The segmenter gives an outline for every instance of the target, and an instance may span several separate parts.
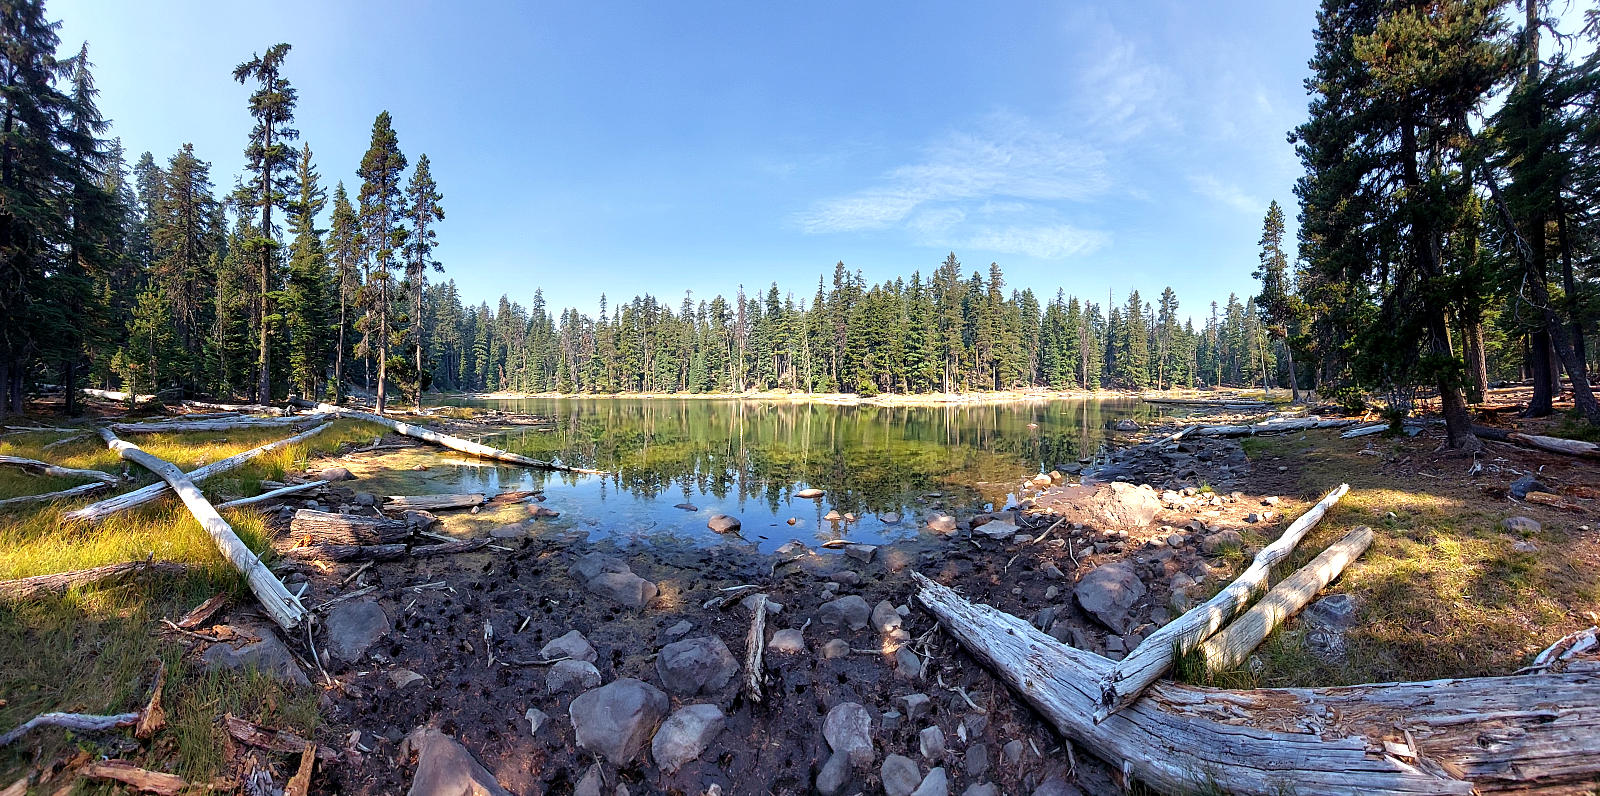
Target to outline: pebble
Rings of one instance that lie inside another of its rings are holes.
[[[896,675],[908,679],[918,679],[922,676],[923,662],[919,656],[907,646],[903,645],[896,649],[894,656],[896,664]]]
[[[791,628],[777,631],[768,643],[767,649],[775,653],[792,654],[803,653],[807,651],[801,630]]]
[[[920,786],[910,796],[948,796],[948,779],[944,767],[934,767],[927,775]]]
[[[853,766],[864,768],[870,765],[875,756],[871,735],[872,718],[868,710],[857,702],[844,702],[834,706],[826,715],[823,724],[824,739],[835,752],[848,755],[850,762]]]
[[[669,775],[675,773],[685,764],[698,758],[725,727],[725,717],[717,706],[709,704],[692,704],[679,709],[663,722],[655,734],[651,744],[652,757],[659,768]]]
[[[919,747],[922,755],[931,761],[937,762],[943,759],[946,751],[945,735],[939,726],[929,726],[920,731],[919,738]]]
[[[918,787],[923,777],[915,761],[902,755],[892,754],[886,757],[880,769],[880,775],[885,794],[889,796],[910,796]]]
[[[987,772],[989,761],[987,750],[981,743],[974,743],[967,748],[965,756],[965,770],[967,775],[975,779],[980,778]]]
[[[1012,740],[1003,745],[1002,750],[1002,758],[1007,765],[1014,765],[1020,762],[1025,747],[1022,741],[1018,740]]]
[[[906,717],[909,721],[916,722],[928,715],[931,710],[932,704],[930,697],[922,693],[914,693],[897,698],[904,705]]]
[[[821,656],[825,659],[832,659],[848,657],[851,653],[851,649],[848,643],[841,639],[832,639],[825,643],[821,649]]]
[[[530,724],[530,732],[536,735],[538,731],[549,719],[549,715],[536,708],[528,708],[524,717]]]

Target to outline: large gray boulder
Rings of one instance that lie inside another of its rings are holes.
[[[1149,485],[1136,486],[1121,482],[1088,486],[1081,485],[1060,487],[1052,492],[1051,508],[1053,512],[1071,521],[1082,523],[1103,530],[1119,529],[1128,530],[1141,529],[1151,524],[1161,507],[1160,495]]]
[[[714,514],[708,520],[708,528],[719,534],[733,533],[738,532],[741,528],[741,524],[739,519],[730,515],[720,514]]]
[[[663,686],[672,693],[682,696],[717,693],[725,687],[739,671],[740,665],[725,643],[717,636],[701,636],[670,643],[662,648],[656,659],[657,672]]]
[[[415,753],[419,761],[407,796],[511,796],[510,792],[501,787],[491,774],[457,741],[433,728],[419,727],[406,737],[402,750],[406,754]]]
[[[335,658],[348,662],[358,661],[368,649],[393,628],[387,613],[373,600],[356,600],[339,605],[330,612],[325,621],[326,645],[329,653]]]
[[[631,608],[642,608],[654,600],[658,593],[657,585],[634,574],[626,562],[615,556],[594,552],[581,557],[569,568],[569,573],[589,591],[610,598]]]
[[[1076,587],[1075,594],[1079,605],[1096,619],[1119,634],[1126,633],[1132,626],[1131,608],[1146,594],[1145,586],[1130,566],[1122,562],[1115,562],[1098,567],[1083,577]]]
[[[621,766],[635,759],[649,742],[657,726],[667,714],[671,703],[667,694],[652,685],[633,678],[623,678],[580,695],[573,700],[569,708],[569,715],[573,724],[577,743],[580,747],[603,756],[614,765]]]
[[[684,765],[698,758],[725,726],[726,718],[717,706],[709,704],[696,704],[683,707],[672,714],[658,729],[652,741],[651,752],[657,766],[669,775],[674,773]]]
[[[244,626],[239,629],[261,640],[235,648],[226,643],[216,643],[209,645],[199,657],[207,669],[256,670],[278,681],[303,686],[310,686],[310,682],[291,653],[272,629],[264,627]]]

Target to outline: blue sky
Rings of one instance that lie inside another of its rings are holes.
[[[552,304],[593,312],[601,291],[615,300],[649,291],[676,305],[686,288],[699,298],[777,283],[805,298],[839,259],[872,281],[933,269],[951,249],[970,271],[998,261],[1012,286],[1120,301],[1130,287],[1151,298],[1168,284],[1197,318],[1232,291],[1249,294],[1262,216],[1274,197],[1294,215],[1292,185],[1300,170],[1284,133],[1302,119],[1315,4],[1308,1],[1083,3],[475,3],[361,2],[274,3],[270,16],[245,3],[51,1],[49,15],[63,21],[63,50],[89,40],[104,110],[132,155],[149,149],[162,161],[191,141],[221,188],[232,187],[251,122],[231,67],[279,40],[293,44],[285,72],[299,91],[298,125],[330,187],[339,178],[355,193],[355,171],[377,112],[389,109],[406,155],[428,154],[446,201],[438,256],[469,300],[495,302],[503,292],[526,305],[539,286]]]

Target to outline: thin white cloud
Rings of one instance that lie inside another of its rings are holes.
[[[1188,179],[1194,192],[1207,199],[1247,214],[1264,216],[1268,205],[1266,201],[1248,194],[1235,184],[1223,181],[1212,175],[1206,174],[1191,174]]]
[[[1014,226],[995,228],[981,228],[963,242],[965,247],[1001,253],[1017,254],[1042,259],[1061,259],[1091,253],[1110,244],[1111,236],[1104,231],[1083,229],[1067,224],[1030,227]]]

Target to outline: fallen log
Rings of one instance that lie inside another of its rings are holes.
[[[71,468],[59,466],[36,460],[0,454],[0,466],[15,467],[37,475],[70,478],[87,478],[106,484],[114,484],[118,480],[116,476],[99,470]]]
[[[1061,644],[1023,620],[985,605],[974,605],[940,584],[914,572],[920,599],[948,633],[1053,724],[1060,733],[1121,770],[1127,779],[1141,781],[1160,791],[1313,796],[1364,793],[1463,794],[1544,789],[1580,792],[1600,775],[1600,676],[1573,673],[1456,679],[1322,688],[1223,690],[1168,683],[1155,684],[1144,698],[1099,724],[1091,719],[1099,703],[1098,681],[1112,670],[1111,660]]]
[[[439,510],[461,508],[483,505],[486,501],[486,495],[481,493],[474,494],[446,494],[411,496],[388,496],[384,505],[384,509],[423,510]]]
[[[1340,575],[1344,569],[1370,546],[1376,536],[1370,527],[1360,526],[1332,545],[1309,563],[1273,587],[1263,598],[1227,626],[1200,645],[1198,651],[1208,671],[1218,672],[1234,669],[1279,626],[1289,617],[1301,610],[1317,593]]]
[[[418,558],[474,551],[488,545],[492,539],[480,538],[425,545],[412,546],[402,543],[358,545],[354,544],[317,544],[280,550],[283,555],[304,560],[315,560],[346,563],[364,561],[389,561],[407,558]]]
[[[359,545],[364,544],[381,544],[401,541],[411,535],[412,530],[418,526],[418,521],[414,520],[339,514],[300,508],[295,514],[290,523],[290,538],[298,543]]]
[[[1325,428],[1341,428],[1359,423],[1357,419],[1334,419],[1306,418],[1306,419],[1243,425],[1223,425],[1202,427],[1193,433],[1198,436],[1232,437],[1279,433]]]
[[[1272,405],[1256,399],[1198,399],[1141,397],[1141,400],[1146,403],[1165,405],[1197,406],[1210,407],[1233,407],[1268,408]]]
[[[42,446],[40,450],[50,450],[63,445],[69,444],[78,440],[83,439],[89,436],[87,433],[75,433],[61,439],[53,441]]]
[[[158,796],[177,796],[190,788],[191,784],[178,775],[143,769],[126,760],[113,759],[93,762],[80,771],[85,777],[93,779],[111,779],[124,784],[138,791],[158,794]]]
[[[539,469],[583,473],[598,473],[595,471],[547,462],[434,431],[376,414],[345,409],[325,403],[314,404],[303,400],[295,400],[296,405],[313,408],[318,412],[375,423],[389,428],[397,433],[425,441],[464,453]]]
[[[0,736],[0,748],[3,748],[37,727],[49,726],[60,727],[80,732],[99,731],[134,725],[139,719],[139,713],[127,713],[107,715],[51,712],[38,715],[16,728]]]
[[[182,404],[187,407],[247,413],[252,414],[281,415],[288,413],[280,407],[257,404],[236,404],[205,402],[185,400]]]
[[[40,575],[4,581],[0,581],[0,597],[11,599],[25,599],[44,593],[62,593],[73,587],[99,583],[141,573],[177,576],[188,572],[187,565],[174,562],[158,562],[150,560],[126,562],[70,572]]]
[[[110,488],[111,484],[103,482],[94,482],[54,492],[0,499],[0,508],[17,505],[40,502],[47,502],[70,499],[96,493]]]
[[[486,505],[497,506],[519,503],[539,494],[539,490],[514,490],[500,493],[488,500]]]
[[[1600,444],[1577,440],[1547,436],[1526,434],[1513,432],[1508,435],[1510,441],[1529,447],[1565,455],[1588,458],[1600,458]]]
[[[1563,511],[1574,513],[1584,513],[1588,510],[1583,507],[1563,499],[1559,495],[1536,491],[1526,493],[1524,497],[1525,502],[1532,503]]]
[[[746,676],[744,687],[747,698],[756,703],[763,702],[762,684],[763,668],[762,664],[765,642],[765,627],[767,611],[768,595],[763,592],[755,595],[752,620],[747,635],[744,668]]]
[[[122,511],[142,505],[170,493],[171,489],[166,482],[158,482],[90,505],[63,515],[64,520],[97,522]],[[273,442],[204,466],[187,473],[188,480],[198,483],[212,476],[235,469],[261,456],[305,441],[331,427],[326,422],[292,437]]]
[[[286,630],[297,628],[305,612],[297,599],[242,541],[188,477],[174,465],[144,451],[137,446],[119,439],[108,429],[100,429],[99,434],[122,459],[141,465],[160,476],[180,497],[190,512],[211,537],[224,556],[245,576],[246,582],[270,618]]]
[[[1253,595],[1265,588],[1272,567],[1285,560],[1303,537],[1349,489],[1348,484],[1341,484],[1291,524],[1278,539],[1260,551],[1245,572],[1209,600],[1155,631],[1122,660],[1112,667],[1100,684],[1100,701],[1094,712],[1094,721],[1099,722],[1124,707],[1173,665],[1177,657],[1196,647],[1246,606]]]
[[[282,417],[243,417],[230,419],[193,420],[175,419],[141,423],[124,423],[112,424],[111,429],[120,434],[176,433],[185,432],[212,432],[242,429],[282,427],[315,421],[316,415],[294,415]]]
[[[112,391],[89,388],[82,388],[81,392],[87,395],[113,401],[125,402],[133,399],[133,403],[146,403],[154,400],[157,396],[153,394],[143,394],[135,395],[121,391]]]
[[[281,497],[326,486],[328,482],[318,481],[311,481],[305,483],[286,486],[274,489],[255,496],[229,501],[218,505],[217,509],[240,507],[273,500]]]

